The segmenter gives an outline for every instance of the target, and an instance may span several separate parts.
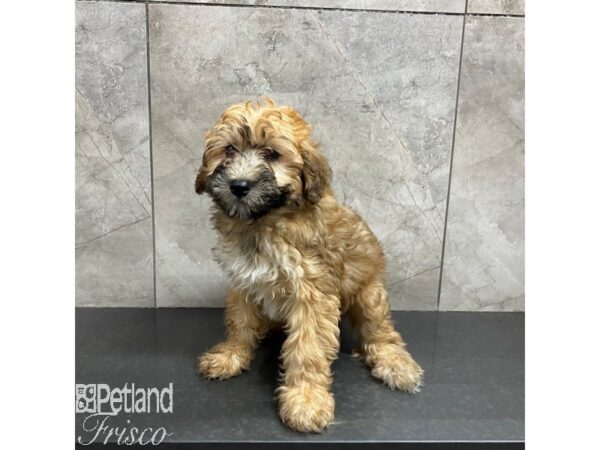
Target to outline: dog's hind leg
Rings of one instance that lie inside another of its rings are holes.
[[[381,281],[376,280],[363,287],[350,304],[349,313],[351,321],[358,331],[361,341],[361,354],[367,365],[371,367],[371,372],[373,376],[381,380],[391,388],[411,392],[417,392],[421,384],[421,378],[423,371],[406,349],[405,344],[400,335],[394,328],[390,312],[387,293]]]
[[[218,344],[199,357],[197,369],[199,373],[207,378],[221,380],[233,377],[248,369],[253,358],[256,347],[267,332],[269,327],[269,321],[260,312],[255,303],[246,301],[246,297],[237,290],[230,289],[227,295],[225,317],[227,336],[226,340]]]

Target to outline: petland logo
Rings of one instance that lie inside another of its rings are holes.
[[[157,445],[163,442],[165,438],[172,435],[163,427],[154,428],[148,427],[141,429],[132,425],[131,420],[126,419],[126,426],[113,426],[110,421],[121,413],[128,414],[169,414],[173,412],[173,382],[161,389],[136,387],[134,383],[127,383],[122,387],[111,388],[108,384],[76,384],[76,414],[89,414],[82,422],[83,434],[78,435],[77,442],[82,445],[89,445],[102,442],[105,444],[116,441],[117,445],[144,445],[148,444]]]

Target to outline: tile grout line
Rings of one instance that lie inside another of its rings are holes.
[[[484,13],[470,12],[466,12],[465,14],[466,16],[483,17],[489,17],[510,18],[525,18],[525,14],[500,13]]]
[[[150,63],[150,49],[149,26],[149,5],[146,1],[145,6],[146,34],[146,59],[147,81],[147,94],[148,116],[149,142],[150,163],[151,193],[152,229],[153,272],[153,285],[154,307],[156,310],[157,306],[156,272],[156,235],[155,212],[154,177],[153,156],[152,114],[151,99],[151,86]]]
[[[463,17],[463,21],[461,37],[461,42],[459,56],[459,61],[457,83],[457,88],[455,102],[455,109],[451,148],[449,168],[448,183],[445,214],[440,267],[440,272],[438,288],[437,309],[439,312],[441,300],[442,282],[444,270],[444,261],[446,246],[447,232],[447,228],[449,212],[451,185],[456,136],[457,123],[458,119],[458,112],[460,89],[461,76],[462,68],[464,45],[468,5],[468,0],[465,0],[465,14]]]
[[[96,2],[117,3],[134,3],[149,4],[168,5],[191,6],[225,7],[244,8],[256,8],[271,9],[294,10],[332,11],[347,12],[365,12],[395,14],[426,15],[455,16],[478,16],[489,17],[512,18],[525,18],[525,14],[493,13],[488,13],[466,12],[432,11],[401,10],[371,9],[367,9],[335,7],[331,8],[320,6],[295,6],[252,4],[222,3],[183,1],[148,0],[76,0],[79,1]]]

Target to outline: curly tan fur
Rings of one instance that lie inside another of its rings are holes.
[[[263,105],[251,102],[230,106],[207,134],[202,166],[196,180],[196,192],[209,191],[214,198],[213,223],[220,236],[216,251],[217,260],[230,277],[231,285],[227,296],[226,317],[227,338],[199,358],[198,371],[208,378],[221,380],[238,375],[249,367],[259,341],[273,326],[282,326],[288,335],[282,349],[282,384],[277,390],[282,421],[295,431],[319,432],[332,422],[334,415],[334,400],[330,390],[332,380],[331,365],[339,350],[339,322],[341,314],[347,312],[361,339],[361,353],[372,374],[391,388],[411,392],[418,392],[423,371],[407,351],[400,335],[394,330],[384,283],[385,265],[384,254],[376,238],[363,220],[349,208],[336,202],[330,185],[331,173],[326,160],[310,136],[311,128],[296,111],[288,107],[278,107],[269,99]],[[254,184],[256,192],[241,199],[233,197],[224,186],[241,174],[253,182],[261,177],[261,183]]]

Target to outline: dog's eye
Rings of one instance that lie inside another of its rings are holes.
[[[237,153],[237,149],[233,146],[231,145],[227,145],[225,148],[225,154],[230,157],[233,156]]]
[[[278,159],[280,155],[277,151],[271,148],[266,148],[265,150],[265,154],[267,159],[273,161]]]

